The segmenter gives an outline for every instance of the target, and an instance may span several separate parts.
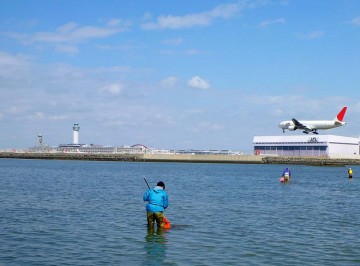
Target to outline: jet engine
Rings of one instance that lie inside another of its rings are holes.
[[[297,129],[297,127],[295,126],[288,126],[288,129],[289,131],[293,131]]]

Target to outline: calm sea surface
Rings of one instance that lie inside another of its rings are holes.
[[[354,179],[347,179],[347,168],[290,166],[294,178],[286,185],[278,181],[285,165],[239,165],[215,164],[97,162],[0,159],[0,265],[360,265],[360,167],[354,167]],[[170,205],[165,214],[172,224],[172,229],[165,231],[148,231],[146,224],[145,204],[142,197],[147,188],[143,176],[153,187],[159,179],[165,182]]]

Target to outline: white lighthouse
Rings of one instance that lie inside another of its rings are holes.
[[[80,128],[78,123],[74,123],[73,130],[73,144],[79,144],[79,130]]]

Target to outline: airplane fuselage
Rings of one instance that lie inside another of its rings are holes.
[[[311,129],[322,129],[322,130],[334,128],[341,126],[347,123],[343,122],[340,122],[329,120],[330,121],[320,120],[317,121],[315,120],[311,121],[298,121],[302,124],[305,125]],[[284,121],[279,124],[279,127],[283,129],[283,130],[287,129],[291,131],[295,130],[297,129],[294,122],[291,120],[287,121]]]
[[[332,120],[320,120],[298,121],[298,120],[294,118],[291,120],[286,121],[282,121],[279,125],[279,127],[284,130],[283,131],[285,134],[285,129],[292,131],[299,129],[299,130],[303,130],[303,133],[309,134],[307,133],[312,132],[315,134],[319,134],[317,132],[318,128],[322,130],[334,128],[345,125],[347,123],[342,121],[345,115],[347,108],[346,106],[341,109],[341,110],[336,117]]]

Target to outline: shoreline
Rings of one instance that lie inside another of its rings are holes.
[[[0,152],[0,158],[27,159],[60,160],[75,160],[98,161],[140,162],[168,162],[191,163],[217,163],[240,164],[280,164],[320,166],[330,166],[343,167],[347,165],[360,165],[360,159],[333,159],[326,157],[290,157],[276,156],[254,155],[213,155],[177,154],[109,154],[79,153],[28,153],[6,152]]]

